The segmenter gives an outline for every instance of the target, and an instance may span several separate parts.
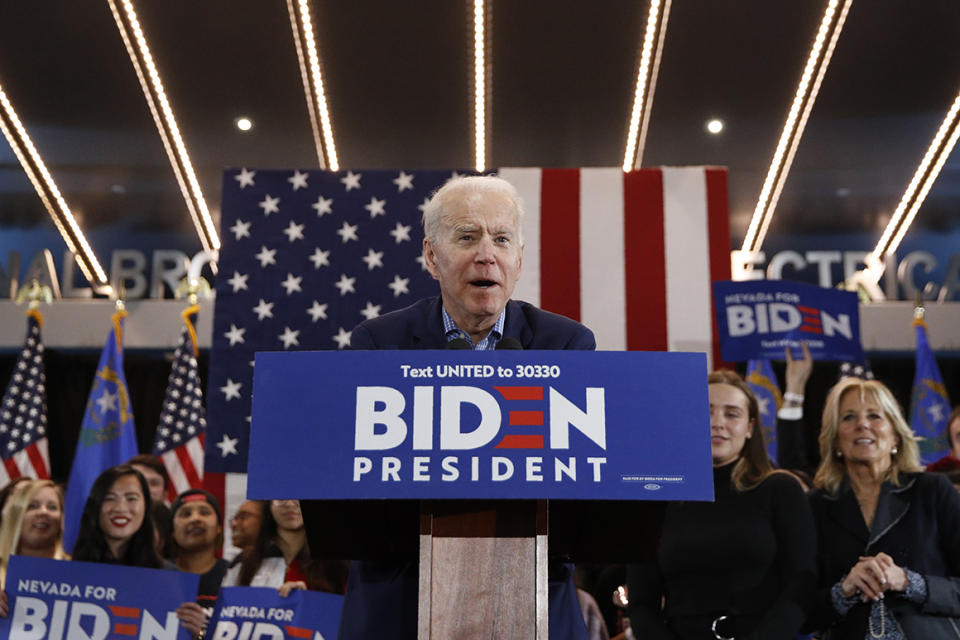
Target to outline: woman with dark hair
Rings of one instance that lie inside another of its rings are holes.
[[[960,497],[945,477],[935,473],[922,473],[917,442],[890,390],[879,381],[850,378],[839,381],[829,392],[824,407],[819,440],[821,459],[810,498],[819,540],[818,564],[821,590],[811,602],[808,627],[825,631],[824,637],[832,640],[960,638]]]
[[[143,476],[131,465],[119,465],[107,469],[95,480],[83,510],[78,536],[74,549],[73,559],[78,561],[110,563],[149,568],[162,568],[162,561],[156,551],[151,511],[149,507],[149,487]]]
[[[721,638],[764,640],[792,639],[804,621],[803,603],[814,584],[814,527],[809,507],[799,483],[787,473],[775,471],[765,451],[757,399],[741,377],[732,371],[717,371],[709,375],[710,430],[715,502],[674,502],[668,506],[655,561],[628,568],[629,613],[633,636],[646,639],[702,640]]]
[[[307,543],[303,519],[298,502],[294,500],[274,500],[265,504],[260,529],[253,547],[244,552],[242,561],[228,571],[224,579],[224,586],[270,586],[278,588],[285,596],[293,587],[336,593],[343,593],[346,581],[347,567],[346,563],[311,558]]]

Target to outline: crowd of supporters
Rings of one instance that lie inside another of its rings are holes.
[[[669,504],[657,551],[644,562],[628,566],[584,566],[579,572],[580,602],[590,637],[689,640],[724,638],[768,640],[814,637],[845,639],[960,638],[960,495],[951,481],[960,468],[960,407],[952,412],[947,426],[951,452],[925,470],[920,464],[918,444],[890,390],[878,381],[849,378],[839,381],[828,393],[819,426],[802,415],[803,393],[814,366],[806,350],[802,358],[786,357],[786,401],[778,419],[781,469],[774,466],[767,455],[757,399],[742,378],[732,371],[715,371],[708,379],[715,501]],[[190,572],[201,576],[196,601],[182,603],[176,615],[197,638],[202,636],[221,586],[267,586],[287,596],[294,588],[343,593],[347,582],[347,564],[311,556],[299,503],[292,500],[246,501],[225,521],[220,503],[208,492],[192,488],[165,505],[169,482],[162,464],[153,456],[138,456],[125,464],[109,468],[96,479],[86,502],[71,560]],[[70,560],[62,545],[64,508],[63,489],[53,481],[18,478],[0,491],[0,580],[4,580],[12,554]],[[810,428],[819,432],[819,461],[810,462],[801,443]],[[240,553],[228,561],[220,557],[225,525]],[[0,615],[8,615],[7,596],[0,594]]]

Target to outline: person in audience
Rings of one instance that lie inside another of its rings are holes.
[[[140,454],[130,459],[127,463],[132,466],[143,475],[146,480],[150,490],[150,498],[152,502],[156,502],[165,503],[169,486],[169,475],[163,463],[158,457],[147,454]]]
[[[21,483],[30,481],[31,478],[24,476],[20,476],[15,478],[5,485],[0,491],[0,522],[2,522],[2,514],[5,509],[8,499],[15,488]]]
[[[124,464],[112,467],[104,471],[95,481],[85,504],[73,556],[73,560],[118,564],[149,568],[160,568],[162,563],[154,544],[154,530],[149,502],[149,488],[143,475],[132,466]]]
[[[960,619],[960,497],[943,475],[922,473],[917,442],[890,390],[879,381],[847,378],[834,385],[826,397],[819,440],[821,459],[810,500],[817,531],[820,590],[810,602],[807,627],[825,631],[831,640],[957,638]]]
[[[960,470],[960,404],[954,408],[949,417],[947,423],[947,431],[950,450],[947,455],[932,463],[927,466],[927,471],[934,471],[943,472],[955,470]]]
[[[265,508],[265,502],[257,500],[247,500],[240,505],[230,521],[232,544],[241,550],[230,563],[230,567],[237,565],[242,561],[243,554],[250,551],[253,547],[258,536]]]
[[[170,559],[174,556],[173,543],[173,525],[170,510],[163,502],[151,501],[151,510],[154,529],[154,533],[155,547],[159,556],[164,560]]]
[[[282,595],[286,595],[292,588],[305,588],[336,593],[343,593],[346,581],[346,562],[312,560],[309,552],[303,520],[298,501],[294,500],[273,500],[265,510],[259,532],[254,544],[243,556],[241,563],[227,571],[223,586],[271,586],[280,589]]]
[[[222,515],[219,503],[213,495],[201,489],[190,489],[179,495],[171,506],[174,547],[174,563],[179,570],[201,575],[196,603],[183,603],[177,613],[189,629],[205,628],[216,602],[220,586],[227,569],[227,562],[215,555],[222,544]]]
[[[0,526],[0,587],[4,584],[10,556],[17,555],[58,559],[64,559],[68,557],[62,546],[63,522],[63,493],[55,483],[49,480],[31,480],[17,484],[16,488],[10,495],[5,510],[5,518]]]
[[[693,640],[735,637],[739,640],[792,640],[804,621],[804,602],[814,587],[814,527],[809,505],[798,482],[789,474],[775,471],[765,451],[757,399],[741,377],[731,371],[718,371],[709,375],[710,430],[715,502],[674,502],[668,506],[655,561],[628,567],[629,615],[633,637]]]

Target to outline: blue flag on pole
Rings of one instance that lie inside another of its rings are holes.
[[[122,342],[123,322],[126,312],[119,311],[113,315],[113,328],[108,337],[100,358],[84,415],[68,484],[65,503],[64,549],[72,551],[79,529],[83,508],[95,479],[107,468],[123,463],[138,453],[132,410],[123,367],[123,351]]]
[[[946,388],[944,384],[936,361],[927,339],[925,322],[920,318],[913,321],[916,329],[916,366],[911,398],[910,425],[916,435],[920,438],[920,450],[923,463],[928,464],[947,454],[950,449],[949,436],[946,429],[950,406]]]
[[[768,454],[773,463],[777,463],[777,446],[776,431],[777,413],[782,404],[782,396],[770,359],[753,359],[748,361],[746,381],[758,400],[762,430]]]

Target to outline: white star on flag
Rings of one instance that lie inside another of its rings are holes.
[[[371,219],[376,217],[378,215],[385,215],[385,209],[386,199],[377,199],[376,197],[372,197],[369,203],[363,207],[370,213]]]
[[[351,240],[358,241],[357,230],[359,225],[350,225],[348,222],[344,221],[342,227],[337,232],[341,237],[344,244]]]
[[[421,268],[421,269],[425,271],[426,269],[425,259],[423,255],[421,254],[415,258],[415,261],[420,264]]]
[[[108,390],[104,390],[104,393],[96,400],[96,404],[98,405],[100,413],[105,414],[108,410],[117,411],[117,401],[118,397],[117,394],[110,393]]]
[[[398,187],[398,192],[402,192],[407,189],[413,189],[413,181],[414,175],[405,173],[404,171],[400,171],[399,176],[392,181]]]
[[[416,208],[422,212],[425,210],[430,200],[429,196],[423,200],[423,202]]]
[[[299,346],[299,341],[298,339],[300,331],[298,330],[293,330],[289,327],[285,327],[284,332],[278,336],[283,343],[285,349],[289,349],[292,346]]]
[[[233,346],[238,343],[244,343],[244,338],[245,328],[238,328],[231,322],[230,330],[223,335],[230,341],[230,346]]]
[[[366,319],[371,319],[379,316],[382,305],[374,305],[372,302],[368,301],[364,309],[360,310],[360,314]]]
[[[372,270],[377,267],[383,267],[382,259],[385,253],[381,251],[375,251],[371,248],[366,256],[361,259],[368,265],[368,270]]]
[[[339,281],[334,284],[340,291],[341,296],[345,295],[349,292],[355,292],[355,285],[356,277],[349,277],[344,274],[342,274]]]
[[[327,319],[327,304],[320,304],[318,301],[314,301],[311,307],[306,311],[311,317],[314,323],[321,319]]]
[[[395,238],[395,242],[398,244],[404,241],[410,241],[411,226],[397,222],[395,229],[388,233]]]
[[[351,337],[351,331],[347,331],[342,327],[340,327],[338,333],[332,337],[337,343],[338,349],[343,349],[349,346]]]
[[[247,280],[249,276],[245,274],[241,274],[235,270],[233,277],[228,280],[228,283],[232,286],[234,294],[242,289],[248,289]]]
[[[308,174],[300,172],[299,170],[295,170],[294,174],[288,178],[288,182],[290,182],[294,192],[301,188],[307,188],[308,186],[307,182]]]
[[[353,189],[361,189],[360,180],[363,174],[356,174],[348,170],[347,175],[340,179],[345,186],[347,192]]]
[[[310,207],[316,210],[318,217],[322,218],[326,214],[332,213],[332,205],[333,199],[324,198],[323,196],[319,196],[317,201]]]
[[[295,292],[302,292],[301,285],[302,277],[295,276],[291,273],[288,273],[287,278],[280,284],[285,289],[288,296]]]
[[[291,221],[288,226],[283,232],[288,238],[291,243],[298,239],[303,239],[304,224],[297,224]]]
[[[258,320],[262,321],[266,318],[272,318],[273,316],[272,310],[274,306],[274,303],[268,302],[261,298],[257,306],[253,307],[253,311],[257,314]]]
[[[322,266],[329,266],[329,260],[330,250],[321,250],[320,248],[316,248],[313,254],[308,259],[313,262],[315,269],[318,269]]]
[[[280,197],[273,198],[268,193],[263,201],[258,204],[264,211],[264,215],[268,216],[272,213],[279,213],[279,207]]]
[[[766,397],[758,397],[756,398],[758,403],[758,407],[760,414],[765,416],[769,414],[769,404],[770,398]]]
[[[244,237],[250,237],[250,229],[251,223],[238,219],[233,226],[231,226],[229,230],[234,233],[236,241]]]
[[[931,421],[936,424],[944,421],[945,419],[943,412],[943,405],[939,404],[931,404],[927,409],[927,411],[930,416]]]
[[[409,278],[402,278],[398,275],[395,275],[393,282],[387,285],[393,292],[395,298],[403,293],[409,293],[408,287],[409,283]]]
[[[236,448],[240,438],[230,438],[228,434],[224,434],[223,439],[215,445],[221,450],[221,456],[225,457],[230,454],[238,454],[237,448]]]
[[[260,262],[262,268],[272,264],[276,264],[276,258],[275,260],[276,250],[269,249],[263,245],[261,251],[254,255]]]
[[[239,399],[241,396],[239,391],[243,383],[233,381],[232,379],[228,378],[226,385],[219,389],[225,394],[225,400],[229,401],[234,398]]]
[[[255,171],[250,171],[245,168],[242,168],[240,173],[233,177],[239,182],[239,187],[242,189],[248,186],[254,186],[254,177],[256,173]]]

